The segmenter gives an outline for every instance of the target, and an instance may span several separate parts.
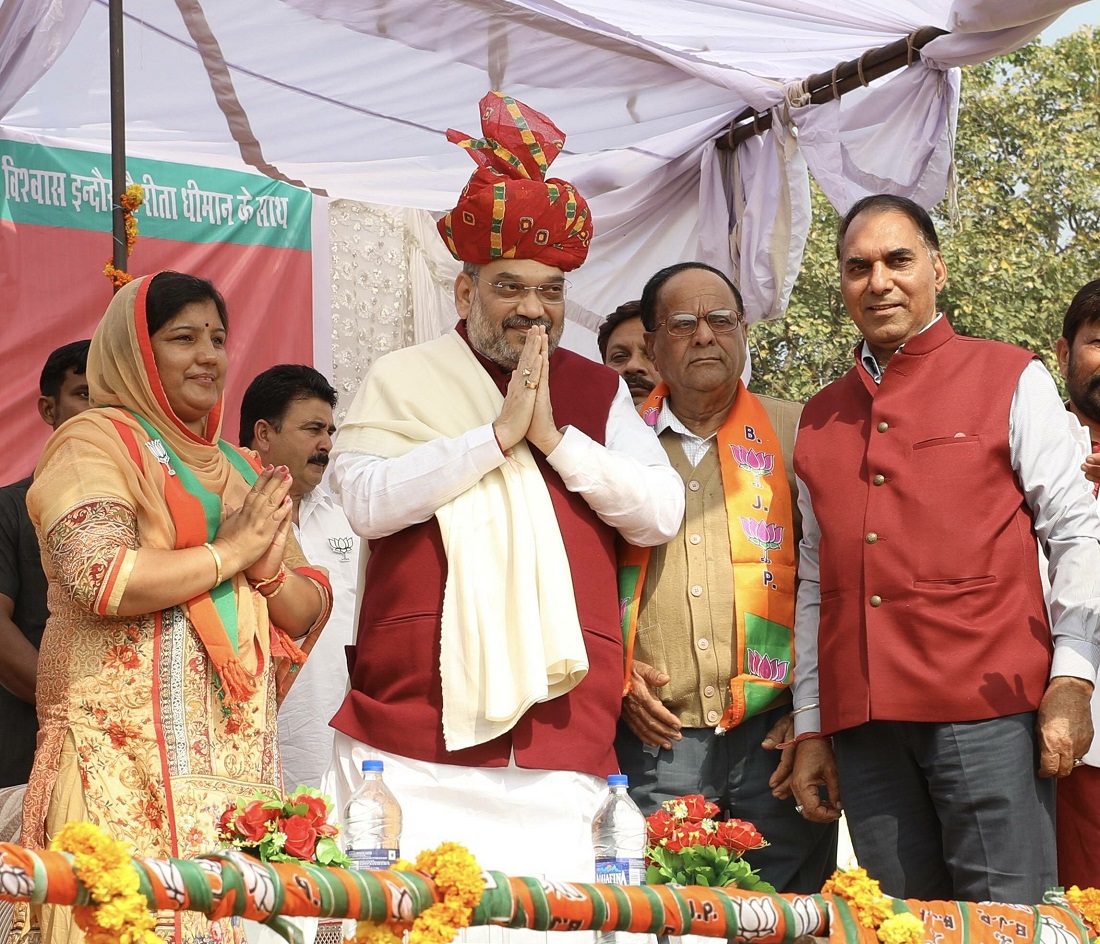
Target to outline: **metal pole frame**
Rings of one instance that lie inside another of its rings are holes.
[[[125,86],[124,79],[124,26],[122,0],[109,0],[110,95],[111,144],[112,166],[112,213],[113,265],[117,271],[126,271],[128,263],[124,213],[120,199],[126,190]]]

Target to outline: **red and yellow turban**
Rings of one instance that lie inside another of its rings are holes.
[[[446,133],[449,141],[467,149],[478,165],[455,206],[436,225],[454,258],[476,264],[486,264],[498,259],[530,259],[568,271],[584,263],[593,231],[587,202],[566,180],[544,178],[549,166],[564,146],[565,136],[548,118],[513,98],[491,91],[480,102],[483,139],[474,139],[452,129]]]

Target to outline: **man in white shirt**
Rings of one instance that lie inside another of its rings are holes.
[[[1060,372],[1066,382],[1069,434],[1086,466],[1095,498],[1100,488],[1100,464],[1095,453],[1100,452],[1100,280],[1092,280],[1078,291],[1067,310],[1056,347]],[[1058,882],[1065,887],[1076,885],[1082,888],[1100,886],[1100,746],[1094,738],[1093,745],[1083,756],[1070,775],[1059,782],[1057,793],[1057,819]],[[1094,690],[1091,705],[1094,731],[1100,724],[1100,695]]]
[[[546,166],[560,151],[565,137],[543,116],[507,96],[491,93],[481,101],[484,141],[449,133],[479,164],[457,207],[439,222],[440,233],[464,267],[454,284],[459,327],[444,337],[388,354],[373,366],[336,437],[333,474],[343,507],[356,531],[371,542],[349,695],[332,723],[338,731],[328,789],[342,802],[361,779],[360,762],[371,755],[385,761],[385,778],[403,807],[402,855],[452,839],[468,846],[485,868],[570,880],[592,875],[591,820],[606,789],[602,779],[617,770],[613,746],[624,664],[613,546],[618,537],[637,544],[660,544],[677,532],[684,506],[681,481],[636,412],[624,382],[613,371],[557,346],[565,323],[565,275],[584,260],[592,232],[586,202],[565,180],[544,181]]]
[[[278,722],[284,786],[289,792],[301,784],[317,788],[330,760],[333,730],[328,724],[345,695],[348,675],[345,648],[353,642],[360,543],[342,511],[321,486],[331,451],[337,393],[323,376],[311,366],[286,364],[270,368],[253,379],[242,400],[240,430],[241,445],[255,450],[265,464],[287,466],[293,479],[291,490],[295,534],[308,561],[327,569],[333,590],[333,609],[324,633],[320,634],[279,710]]]

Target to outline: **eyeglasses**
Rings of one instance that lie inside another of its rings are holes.
[[[730,333],[736,330],[743,322],[743,315],[731,310],[715,310],[707,313],[704,317],[712,333],[718,335]],[[694,314],[686,313],[674,313],[663,322],[665,329],[670,336],[683,338],[693,336],[697,330],[700,318]]]
[[[510,280],[489,281],[476,276],[472,276],[476,281],[483,282],[489,286],[498,297],[504,300],[514,301],[525,296],[527,292],[534,290],[542,303],[548,305],[560,305],[564,303],[566,291],[569,285],[567,280],[530,285]]]

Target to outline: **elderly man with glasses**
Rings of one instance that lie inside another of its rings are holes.
[[[815,893],[836,866],[836,823],[810,824],[797,813],[789,791],[790,747],[777,764],[775,752],[791,729],[790,718],[796,561],[799,531],[794,474],[790,462],[800,405],[749,393],[740,378],[748,355],[741,295],[725,274],[702,263],[688,262],[661,269],[645,286],[640,305],[648,349],[663,380],[640,409],[681,478],[687,516],[676,537],[661,548],[625,547],[620,556],[620,594],[627,600],[622,617],[628,646],[627,690],[616,747],[622,771],[630,777],[631,795],[647,815],[676,796],[699,793],[719,805],[728,816],[752,822],[771,845],[746,853],[747,861],[781,892]]]
[[[457,329],[439,339],[391,353],[374,365],[336,437],[332,455],[335,484],[352,527],[371,543],[349,693],[332,724],[338,731],[326,789],[342,804],[360,781],[360,761],[381,756],[387,781],[404,808],[403,856],[448,840],[464,843],[487,868],[558,879],[582,879],[593,874],[591,820],[606,789],[603,778],[617,771],[614,744],[624,660],[616,585],[615,543],[660,544],[677,532],[684,506],[679,479],[633,407],[629,391],[614,371],[560,348],[568,271],[584,262],[592,230],[586,202],[567,182],[542,178],[565,138],[547,119],[515,100],[492,92],[481,103],[485,141],[449,133],[480,165],[455,208],[439,222],[440,234],[464,267],[455,284]]]

